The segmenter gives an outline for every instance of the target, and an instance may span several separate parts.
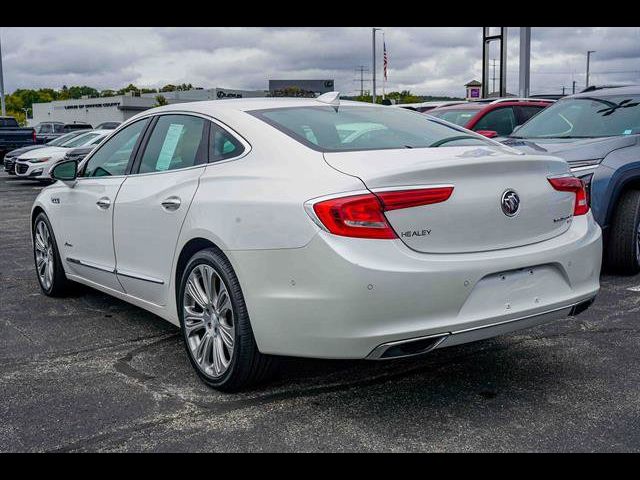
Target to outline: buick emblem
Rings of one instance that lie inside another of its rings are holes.
[[[519,210],[520,203],[520,199],[518,195],[514,190],[508,190],[503,193],[501,200],[501,206],[503,213],[507,216],[511,217],[517,214]]]

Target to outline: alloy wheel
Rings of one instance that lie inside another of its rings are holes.
[[[34,244],[37,273],[40,281],[45,290],[49,290],[52,286],[54,274],[54,257],[52,239],[47,225],[43,220],[39,220],[35,227]]]
[[[203,373],[214,378],[220,378],[229,368],[233,354],[235,338],[235,322],[233,309],[226,285],[214,268],[206,264],[198,264],[190,273],[185,286],[183,297],[183,317],[186,340],[193,358]]]

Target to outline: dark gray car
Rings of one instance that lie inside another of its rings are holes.
[[[603,229],[605,244],[604,259],[611,268],[622,273],[634,274],[640,272],[640,85],[615,88],[597,89],[563,98],[538,114],[501,142],[531,154],[552,154],[568,161],[574,174],[582,179],[586,184],[594,217]]]

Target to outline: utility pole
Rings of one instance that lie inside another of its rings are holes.
[[[519,94],[521,98],[527,98],[530,93],[530,63],[531,41],[531,27],[520,27],[519,64]]]
[[[1,115],[4,116],[6,115],[5,94],[4,87],[3,72],[2,63],[2,59],[1,38],[0,40],[0,97],[1,111]]]
[[[376,103],[376,31],[381,30],[381,28],[372,28],[372,103]]]
[[[562,95],[565,95],[565,87],[563,84],[562,89]]]
[[[575,94],[576,87],[576,83],[575,79],[572,83],[572,94]]]
[[[587,51],[586,73],[586,87],[589,87],[589,80],[590,62],[590,57],[591,53],[595,53],[595,51]]]

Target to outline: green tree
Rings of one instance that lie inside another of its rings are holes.
[[[134,85],[133,84],[129,84],[128,86],[122,89],[118,90],[118,95],[125,95],[126,93],[131,91],[137,93],[135,94],[139,94],[140,93],[140,89]]]
[[[163,95],[156,95],[155,99],[156,101],[155,105],[153,106],[159,106],[168,105],[168,101],[166,99]]]

